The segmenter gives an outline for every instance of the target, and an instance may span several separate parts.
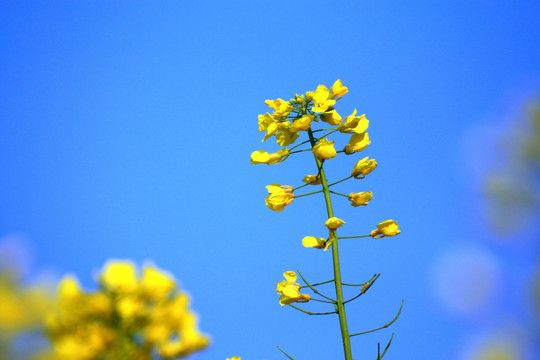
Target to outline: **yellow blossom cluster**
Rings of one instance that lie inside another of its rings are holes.
[[[279,98],[275,100],[266,100],[265,104],[274,110],[259,116],[259,132],[266,132],[262,142],[274,136],[281,149],[273,153],[262,150],[251,153],[251,164],[279,164],[297,153],[311,152],[315,158],[319,173],[312,175],[306,175],[302,180],[305,184],[294,188],[288,185],[273,184],[266,186],[269,194],[265,199],[266,205],[269,209],[280,212],[296,198],[322,192],[325,196],[329,217],[324,224],[329,231],[328,238],[306,236],[301,240],[304,247],[328,250],[338,238],[336,230],[346,223],[333,215],[332,207],[328,208],[331,194],[336,194],[347,198],[353,207],[365,206],[374,199],[372,191],[351,192],[347,195],[331,190],[331,186],[351,178],[363,179],[377,168],[377,161],[366,157],[357,161],[352,170],[351,175],[341,180],[329,183],[323,171],[324,162],[337,157],[339,153],[350,155],[363,151],[371,142],[367,132],[369,121],[364,114],[359,115],[355,108],[348,116],[342,117],[335,108],[336,103],[349,91],[338,78],[330,88],[319,84],[314,91],[309,91],[301,95],[297,94],[288,101]],[[300,294],[300,286],[296,282],[296,274],[291,271],[283,273],[286,279],[278,283],[277,291],[280,295],[280,304],[284,305],[296,302],[305,302],[310,300],[309,295]],[[370,234],[347,237],[369,237],[378,238],[400,234],[397,222],[390,220],[384,220]],[[328,138],[335,133],[347,135],[348,142],[339,150],[335,149],[337,140]],[[321,185],[321,190],[295,196],[297,190],[308,185]],[[296,143],[302,132],[307,136],[307,140]],[[305,144],[307,148],[294,150]]]
[[[106,264],[98,279],[99,289],[94,292],[83,291],[75,277],[71,276],[64,277],[58,287],[58,301],[56,311],[48,316],[46,322],[46,332],[52,343],[54,354],[58,360],[125,359],[150,360],[154,353],[163,358],[169,359],[185,357],[208,346],[210,340],[198,331],[196,315],[189,309],[189,297],[177,288],[176,282],[172,276],[153,266],[144,266],[140,277],[133,263],[126,261],[113,261]]]

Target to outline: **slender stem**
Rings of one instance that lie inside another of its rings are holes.
[[[323,138],[324,138],[329,135],[336,132],[337,131],[339,130],[337,129],[331,129],[333,130],[328,133],[323,135],[323,136],[316,138],[317,142],[318,141]],[[330,130],[329,128],[328,130]]]
[[[316,191],[304,194],[299,195],[295,195],[294,198],[297,198],[310,195],[318,193],[323,192],[323,190],[319,190],[317,191]]]
[[[400,314],[403,306],[403,302],[404,302],[402,299],[401,305],[397,314],[390,322],[378,328],[367,331],[362,332],[349,335],[352,336],[350,337],[355,336],[365,334],[377,331],[388,327],[393,323],[396,321]]]
[[[338,237],[338,239],[342,239],[357,238],[371,237],[371,235],[360,235],[356,236],[350,236]]]
[[[298,273],[302,279],[311,290],[315,293],[325,298],[333,303],[335,303],[335,300],[321,293],[312,286],[307,281],[303,276],[299,270],[297,270]]]
[[[293,358],[289,355],[283,350],[278,346],[277,347],[283,354],[289,358],[289,359],[294,360],[294,358]]]
[[[349,198],[348,197],[350,196],[341,193],[330,190],[328,191],[331,193],[345,197]]]
[[[332,279],[330,280],[329,280],[313,284],[311,284],[311,287],[317,286],[329,283],[335,281]],[[305,286],[301,286],[300,288],[304,288],[308,287],[306,284]]]
[[[289,304],[289,306],[300,311],[309,315],[323,315],[336,314],[336,311],[328,312],[310,312],[296,306]]]
[[[316,301],[326,303],[335,304],[335,301],[331,300],[333,301],[324,300],[311,297],[310,300],[311,301]],[[319,294],[320,295],[322,296],[323,295]]]
[[[348,177],[333,183],[329,184],[328,187],[330,187],[334,185],[347,180],[353,177],[352,175]]]
[[[382,354],[379,355],[377,360],[378,360],[382,359],[384,355],[385,355],[387,351],[390,346],[394,336],[394,334],[393,332],[389,341]]]
[[[291,151],[296,148],[302,145],[310,142],[311,141],[307,140],[302,142],[298,144],[297,144],[289,149]]]
[[[311,149],[305,149],[301,150],[298,150],[290,152],[290,154],[298,153],[303,152],[311,151]]]
[[[339,319],[342,337],[345,359],[346,360],[352,360],[352,356],[350,340],[343,298],[343,291],[341,281],[341,277],[339,260],[338,239],[334,239],[332,246],[332,252],[334,272],[334,280],[336,292],[336,306]],[[330,193],[328,187],[327,181],[321,161],[315,156],[316,163],[319,169],[327,210],[328,218],[334,217]],[[310,129],[308,133],[312,147],[314,147],[316,142]],[[336,237],[335,231],[331,231],[330,237]]]
[[[342,283],[342,285],[349,286],[364,286],[365,284],[370,282],[375,278],[379,276],[380,276],[380,274],[376,274],[372,276],[369,280],[364,283],[356,284]]]
[[[327,129],[320,129],[310,131],[313,133],[324,131],[336,130],[333,128],[329,128]]]
[[[364,294],[378,278],[381,275],[379,274],[375,276],[375,277],[371,282],[371,280],[366,283],[362,288],[359,294],[350,299],[345,301],[344,303],[347,303],[352,301]],[[366,289],[364,286],[366,286],[367,285]]]

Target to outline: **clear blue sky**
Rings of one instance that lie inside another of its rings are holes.
[[[373,190],[377,201],[355,210],[346,201],[338,205],[339,213],[364,234],[380,221],[389,218],[399,221],[403,234],[391,239],[354,241],[342,246],[344,275],[349,282],[360,282],[379,272],[383,274],[365,298],[349,307],[350,326],[355,332],[378,326],[393,317],[402,298],[406,300],[403,315],[392,328],[352,340],[356,359],[376,358],[376,341],[386,342],[393,330],[396,334],[388,359],[460,359],[473,338],[489,327],[481,317],[473,321],[445,305],[434,288],[444,254],[479,244],[486,234],[476,207],[480,199],[475,187],[473,150],[483,149],[483,132],[470,132],[482,125],[497,126],[540,84],[540,4],[535,1],[498,1],[404,2],[358,1],[267,2],[245,1],[217,2],[129,1],[0,1],[0,237],[15,233],[25,234],[34,249],[34,269],[52,269],[58,274],[74,272],[89,289],[95,272],[110,258],[150,260],[175,274],[192,296],[194,309],[201,315],[200,328],[213,336],[213,346],[195,358],[203,360],[240,356],[245,360],[285,358],[275,348],[279,344],[298,360],[339,358],[342,353],[336,318],[311,318],[278,305],[274,284],[285,270],[301,269],[313,282],[330,278],[330,254],[302,248],[301,237],[324,232],[322,198],[298,199],[282,213],[273,213],[264,206],[265,185],[275,182],[294,185],[307,173],[313,173],[313,158],[299,156],[275,166],[248,164],[252,150],[276,150],[277,146],[260,142],[256,115],[267,112],[264,99],[285,98],[342,79],[350,91],[339,104],[344,115],[356,108],[370,119],[371,144],[361,155],[376,158],[380,166],[364,183],[344,183],[343,192]],[[328,168],[336,173],[349,169],[354,160],[344,158]]]

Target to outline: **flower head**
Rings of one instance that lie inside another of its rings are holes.
[[[267,131],[267,132],[262,141],[264,142],[265,141],[276,133],[280,128],[280,123],[273,118],[269,113],[267,113],[263,115],[259,115],[258,120],[259,128],[259,132]]]
[[[351,174],[351,176],[353,176],[356,178],[360,178],[360,176],[364,176],[370,173],[377,167],[377,163],[375,159],[373,159],[369,160],[369,157],[365,157],[357,162],[355,165]]]
[[[401,231],[398,227],[398,223],[392,220],[385,220],[377,225],[377,229],[372,230],[370,234],[374,239],[383,238],[381,237],[388,236],[394,236],[400,233]]]
[[[319,85],[316,90],[312,95],[314,104],[312,110],[314,112],[324,112],[330,107],[334,105],[336,101],[329,98],[330,92],[324,85]],[[306,96],[307,98],[307,93]]]
[[[348,88],[343,86],[342,82],[339,78],[332,86],[331,89],[331,93],[330,98],[332,99],[336,98],[339,99],[345,94],[348,92]]]
[[[277,293],[281,294],[279,301],[281,306],[287,305],[294,302],[308,302],[310,299],[310,295],[306,294],[300,294],[300,285],[296,282],[297,276],[295,272],[291,271],[287,271],[282,274],[286,280],[281,280],[277,285],[276,289]]]
[[[367,132],[365,132],[358,134],[356,133],[351,136],[349,143],[345,146],[344,151],[347,155],[349,155],[353,153],[362,151],[364,149],[371,143]]]
[[[331,231],[334,231],[341,226],[346,223],[342,220],[336,217],[331,217],[326,221],[324,225]]]
[[[313,236],[307,236],[302,239],[302,245],[307,248],[311,247],[319,249],[324,249],[326,244],[326,240],[323,238],[317,238]]]
[[[368,128],[369,122],[364,114],[360,116],[356,116],[357,110],[355,109],[352,114],[346,117],[338,126],[338,130],[343,133],[355,133],[360,134],[365,132]]]
[[[272,210],[280,212],[284,210],[284,207],[290,204],[294,199],[294,195],[292,189],[292,187],[287,185],[271,184],[266,187],[270,195],[265,198],[266,206]]]
[[[325,160],[336,157],[337,155],[336,151],[334,147],[334,141],[329,141],[325,138],[322,138],[313,148],[313,154],[320,160]]]
[[[348,197],[348,200],[350,200],[353,207],[357,207],[361,205],[365,206],[366,204],[367,206],[368,202],[372,200],[373,196],[372,192],[365,192],[355,193],[351,192]]]
[[[270,154],[263,150],[256,151],[251,154],[251,164],[276,164],[285,160],[290,154],[290,150],[285,148],[280,150],[275,153]]]

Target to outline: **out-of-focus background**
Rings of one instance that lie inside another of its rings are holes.
[[[540,3],[533,1],[498,1],[406,2],[229,2],[21,1],[0,3],[0,259],[16,270],[21,284],[47,284],[51,289],[66,272],[76,275],[87,290],[95,289],[95,277],[108,259],[130,259],[140,264],[147,260],[174,274],[190,295],[203,332],[212,336],[211,347],[192,357],[203,360],[239,356],[243,359],[285,359],[275,347],[279,345],[296,359],[336,359],[342,355],[337,317],[313,317],[279,306],[275,286],[283,271],[300,269],[313,283],[331,278],[331,254],[300,246],[304,235],[325,236],[323,199],[316,196],[296,200],[281,213],[272,212],[264,206],[265,186],[273,182],[297,186],[304,175],[315,172],[311,155],[302,153],[278,165],[249,165],[251,151],[279,149],[272,138],[262,145],[256,117],[268,111],[264,99],[288,98],[339,79],[350,89],[336,107],[344,116],[356,109],[370,120],[369,134],[372,144],[360,154],[329,161],[328,172],[335,180],[347,175],[356,161],[365,156],[377,159],[379,167],[363,181],[341,183],[341,191],[373,191],[374,199],[367,207],[352,208],[347,201],[337,202],[336,215],[346,220],[349,235],[366,234],[382,219],[398,220],[403,233],[394,238],[349,240],[341,245],[343,276],[349,282],[363,282],[376,273],[383,274],[367,294],[347,308],[352,333],[383,325],[394,316],[402,299],[406,302],[400,318],[389,329],[352,339],[355,359],[377,358],[377,341],[384,345],[395,331],[388,359],[456,359],[507,360],[540,358],[539,305],[540,284],[539,233],[540,95]]]

